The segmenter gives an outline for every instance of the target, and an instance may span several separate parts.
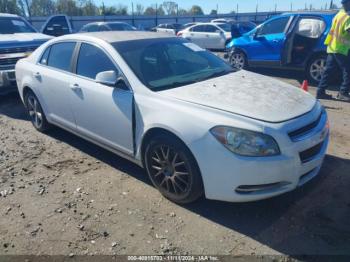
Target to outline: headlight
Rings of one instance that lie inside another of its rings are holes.
[[[243,156],[257,157],[264,156],[275,156],[280,154],[280,151],[278,145],[274,139],[270,136],[265,134],[247,130],[237,128],[221,126],[217,126],[210,130],[214,137],[228,149],[234,153]]]

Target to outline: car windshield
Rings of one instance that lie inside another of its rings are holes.
[[[0,18],[0,34],[6,34],[25,33],[31,33],[36,32],[28,23],[20,18],[17,18],[8,17],[4,18]]]
[[[129,24],[119,23],[111,23],[107,25],[111,28],[112,31],[134,31],[135,29],[131,26]]]
[[[226,32],[231,32],[231,29],[232,25],[230,24],[217,24],[217,26],[218,26]]]
[[[150,89],[154,91],[158,91],[182,86],[231,73],[233,70],[227,63],[210,52],[203,49],[198,46],[183,39],[177,38],[166,38],[162,39],[150,39],[119,42],[114,43],[113,45],[139,79]]]

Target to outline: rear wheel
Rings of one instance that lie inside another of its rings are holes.
[[[177,203],[182,204],[193,202],[203,195],[203,188],[201,176],[196,162],[193,156],[186,146],[180,140],[164,135],[160,135],[153,138],[145,150],[145,162],[147,172],[153,184],[160,192],[164,196],[170,200]]]
[[[308,78],[310,82],[314,84],[318,84],[321,80],[324,72],[326,68],[326,59],[327,59],[326,55],[318,55],[311,59],[307,67],[306,72]]]
[[[38,131],[43,132],[47,131],[50,127],[50,124],[47,122],[46,117],[37,97],[35,95],[32,91],[30,91],[25,95],[25,99],[24,97],[26,107],[31,121],[33,125]]]
[[[247,67],[247,61],[246,57],[244,53],[240,51],[236,51],[232,52],[229,58],[229,62],[232,67],[238,70],[241,70]]]

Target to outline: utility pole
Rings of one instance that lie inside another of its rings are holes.
[[[293,10],[293,3],[291,1],[291,13]]]
[[[237,2],[236,11],[236,20],[238,21],[239,5]]]
[[[158,26],[158,5],[156,2],[156,26]]]
[[[134,4],[132,1],[132,24],[134,27],[135,23],[134,10]]]
[[[275,13],[277,13],[277,2],[275,5]]]
[[[30,7],[28,1],[29,0],[25,0],[26,7],[27,7],[28,16],[29,20],[28,18],[29,22],[31,22],[31,12]]]
[[[333,9],[333,0],[331,0],[329,9]]]

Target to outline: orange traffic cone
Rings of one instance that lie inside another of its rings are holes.
[[[308,92],[309,86],[308,80],[304,80],[302,84],[301,89],[302,89],[307,92]]]

